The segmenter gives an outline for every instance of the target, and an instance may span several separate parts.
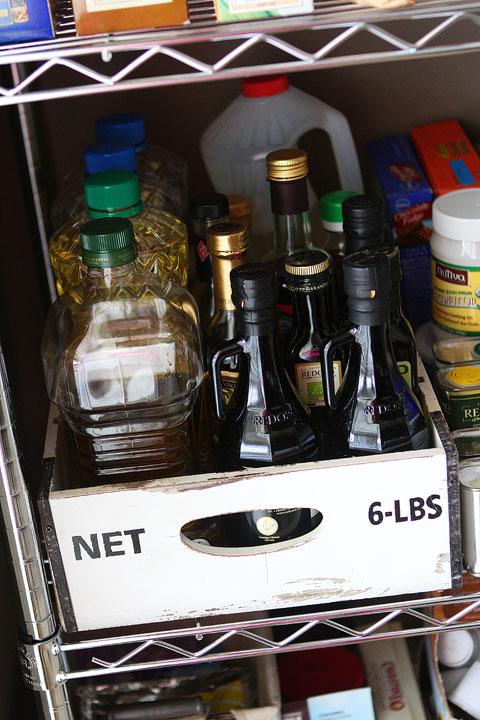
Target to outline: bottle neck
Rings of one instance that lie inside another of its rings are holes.
[[[390,291],[390,313],[391,317],[397,317],[402,315],[401,300],[400,284],[398,281],[392,283]]]
[[[334,324],[331,299],[330,284],[328,283],[321,289],[313,290],[309,292],[302,292],[296,291],[292,292],[292,300],[294,318],[298,326],[304,328],[317,332],[323,337],[331,335],[336,329]]]
[[[382,233],[380,232],[370,236],[356,235],[352,233],[347,233],[345,236],[345,257],[358,251],[364,248],[376,245],[384,244],[385,241]]]
[[[307,176],[294,181],[286,182],[270,181],[271,207],[273,216],[274,236],[276,251],[278,255],[287,255],[297,250],[311,247],[311,228],[307,186]]]
[[[230,274],[231,270],[245,262],[247,247],[240,252],[235,253],[233,252],[223,255],[211,253],[215,306],[216,312],[221,311],[229,311],[233,312],[235,308],[231,298],[231,287]]]
[[[137,271],[138,269],[136,261],[119,266],[113,267],[104,267],[100,268],[96,267],[88,267],[86,277],[96,282],[101,281],[105,286],[109,287],[119,281],[123,281],[125,277]]]
[[[392,350],[388,322],[372,326],[358,325],[355,332],[356,341],[362,346],[362,358],[359,371],[360,377],[360,386],[366,384],[375,388],[378,398],[388,385],[388,392],[391,391],[393,382],[392,373],[396,373],[396,365]]]

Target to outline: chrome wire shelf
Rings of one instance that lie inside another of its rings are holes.
[[[414,7],[389,11],[381,11],[335,0],[317,2],[314,15],[236,23],[223,25],[202,20],[203,0],[198,0],[199,17],[187,26],[162,31],[77,37],[63,36],[51,41],[4,47],[0,53],[0,63],[16,67],[11,87],[0,87],[0,106],[122,90],[129,90],[282,72],[288,72],[463,53],[480,50],[480,2],[447,2],[440,0],[419,0]],[[67,69],[75,77],[71,85],[59,87],[54,74],[52,86],[47,87],[56,68]],[[174,69],[151,73],[151,61],[161,59]],[[470,40],[459,42],[455,29],[467,26]],[[206,44],[221,56],[213,61],[204,57]],[[257,63],[252,61],[252,48],[262,56]],[[111,61],[115,68],[108,72]],[[273,56],[265,59],[265,51]]]
[[[52,647],[55,653],[81,653],[83,660],[92,653],[90,660],[93,667],[60,671],[56,682],[174,666],[194,664],[203,661],[227,660],[337,645],[347,645],[388,638],[425,635],[457,629],[478,627],[478,621],[470,615],[480,607],[480,594],[466,594],[436,597],[400,602],[277,617],[245,619],[206,625],[197,620],[184,628],[80,641],[69,643],[60,641]],[[312,629],[325,630],[325,639],[307,640],[304,636]],[[281,628],[286,634],[283,640],[271,640],[272,627]],[[434,608],[441,605],[447,611],[445,620],[434,618]],[[112,660],[105,648],[120,648],[119,658]],[[394,619],[402,624],[402,629],[393,629],[387,625]],[[198,650],[192,650],[192,642],[198,643]],[[240,641],[240,647],[235,648],[235,641]],[[460,603],[462,608],[453,610]]]

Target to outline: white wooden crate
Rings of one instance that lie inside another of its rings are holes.
[[[62,489],[70,469],[65,443],[59,441],[55,459],[56,425],[52,417],[46,442],[45,469],[49,486],[40,502],[43,529],[52,566],[64,629],[81,631],[193,617],[390,596],[446,589],[460,583],[461,573],[456,456],[438,404],[427,379],[422,384],[430,416],[433,445],[431,449],[385,455],[231,473],[192,476],[147,482],[79,489]],[[304,538],[249,551],[192,547],[181,537],[180,528],[193,519],[269,507],[309,507],[319,509],[324,517],[318,528]]]

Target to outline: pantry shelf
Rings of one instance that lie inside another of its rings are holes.
[[[91,666],[85,669],[59,671],[57,682],[165,667],[194,664],[203,661],[228,660],[339,645],[349,645],[387,638],[427,635],[443,631],[478,627],[478,622],[471,616],[480,606],[480,597],[475,594],[453,594],[414,600],[305,613],[300,615],[289,615],[256,619],[252,616],[248,619],[204,625],[199,619],[180,629],[79,641],[71,643],[59,641],[55,647],[56,653],[81,653],[84,659],[91,653]],[[114,661],[101,656],[105,648],[122,646],[123,654]],[[198,642],[198,650],[190,651],[181,642],[189,639]],[[282,640],[272,640],[272,628],[280,629],[286,634]],[[313,629],[326,637],[312,640],[306,637]],[[402,622],[402,629],[393,629],[387,625],[394,620]],[[434,610],[441,606],[446,619],[440,620]],[[241,649],[235,647],[235,640],[241,639]],[[148,660],[141,659],[144,652],[148,652]],[[160,657],[155,660],[153,651],[157,651]]]
[[[61,23],[56,40],[4,47],[0,52],[0,63],[12,66],[12,83],[0,87],[0,106],[125,90],[135,90],[168,85],[234,78],[278,72],[292,72],[462,53],[480,50],[480,8],[478,2],[445,2],[441,0],[420,0],[412,7],[387,11],[363,7],[335,0],[317,1],[314,14],[289,18],[222,24],[212,22],[210,5],[199,0],[190,11],[191,20],[188,26],[162,31],[81,37],[71,37],[71,20],[62,36]],[[69,84],[60,87],[53,71],[63,67],[71,79]],[[165,61],[156,72],[152,73],[152,62]],[[460,27],[464,35],[460,43],[457,31]]]

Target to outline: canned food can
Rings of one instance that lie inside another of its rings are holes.
[[[461,510],[461,528],[464,569],[473,576],[480,576],[480,459],[475,460],[460,462],[459,471]]]
[[[452,435],[458,454],[459,460],[461,461],[476,458],[480,458],[480,427],[456,430],[452,431]]]
[[[480,426],[480,363],[471,363],[443,367],[436,371],[434,382],[437,396],[450,429],[455,430]]]
[[[472,338],[462,338],[456,337],[456,338],[440,340],[434,343],[432,349],[435,367],[438,368],[459,364],[476,362],[480,362],[480,337]]]

